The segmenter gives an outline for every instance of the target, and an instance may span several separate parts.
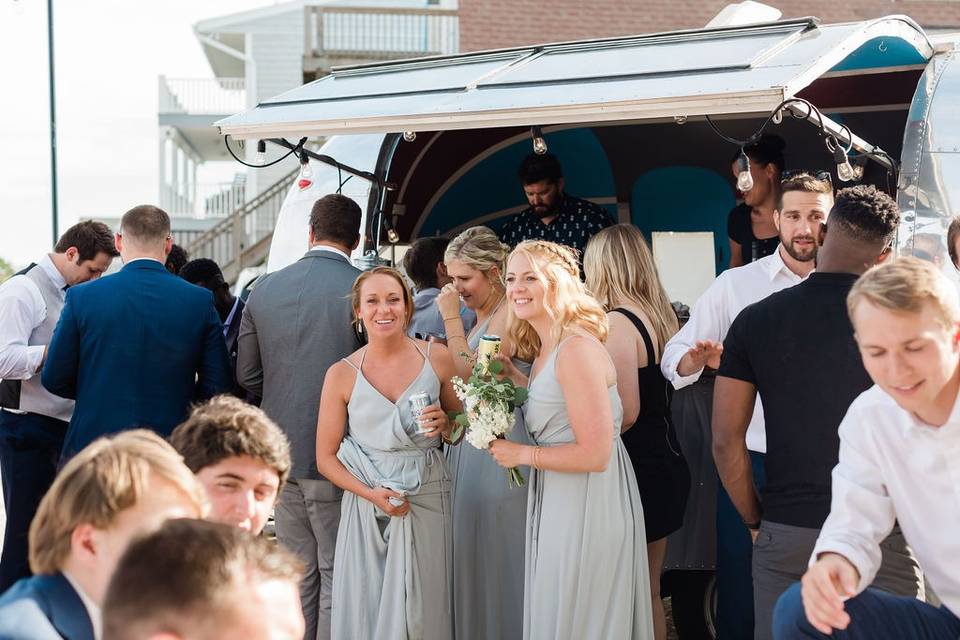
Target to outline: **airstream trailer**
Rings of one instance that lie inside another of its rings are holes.
[[[907,16],[892,16],[860,23],[822,24],[814,18],[536,46],[343,68],[216,124],[230,138],[264,139],[292,149],[302,137],[327,139],[313,156],[314,184],[306,189],[294,186],[275,229],[267,269],[272,271],[296,260],[304,251],[309,202],[340,185],[365,209],[365,249],[393,261],[415,237],[454,233],[478,223],[496,227],[527,206],[515,170],[538,136],[562,162],[567,192],[605,206],[615,219],[637,225],[650,239],[670,297],[689,306],[730,259],[725,222],[736,201],[729,162],[737,144],[762,130],[785,139],[788,168],[829,169],[839,187],[838,162],[848,159],[858,182],[872,183],[896,195],[904,217],[897,236],[897,251],[933,259],[955,279],[945,241],[954,192],[960,193],[960,118],[953,99],[960,90],[960,69],[950,37],[933,40]],[[713,391],[709,380],[677,393],[674,410],[682,445],[695,476],[684,528],[670,539],[663,591],[674,594],[674,609],[684,608],[682,638],[709,635],[711,602],[708,586],[714,559],[716,477],[702,412]]]

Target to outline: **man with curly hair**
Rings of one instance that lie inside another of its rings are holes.
[[[872,385],[860,355],[846,310],[846,297],[861,274],[888,257],[900,217],[895,201],[872,186],[855,186],[838,191],[819,241],[816,269],[805,282],[781,291],[745,308],[735,319],[725,339],[714,394],[713,427],[714,454],[721,480],[743,519],[754,532],[752,566],[756,640],[772,639],[773,610],[780,595],[803,575],[831,503],[831,470],[836,466],[840,445],[838,428],[851,403]],[[922,592],[921,576],[898,527],[883,543],[883,563],[876,585],[899,595],[916,596]],[[766,483],[759,491],[755,487],[746,445],[746,433],[758,393],[763,405],[767,440],[765,463]]]
[[[195,408],[188,419],[174,430],[170,438],[172,444],[183,457],[186,464],[196,475],[206,491],[211,508],[208,519],[239,527],[256,535],[261,533],[290,471],[291,465],[289,442],[281,430],[262,410],[231,396],[221,395]]]

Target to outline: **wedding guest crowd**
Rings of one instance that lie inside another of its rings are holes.
[[[182,265],[176,278],[163,267],[173,248],[168,215],[147,204],[128,211],[114,237],[99,223],[77,224],[40,263],[0,286],[0,363],[3,375],[0,447],[10,537],[2,555],[12,585],[0,597],[0,639],[250,638],[480,640],[666,639],[667,625],[660,589],[668,536],[682,528],[692,481],[671,411],[672,392],[717,372],[712,417],[713,452],[723,488],[718,504],[718,638],[907,638],[954,639],[960,632],[960,584],[952,567],[960,520],[953,460],[959,452],[960,303],[956,289],[929,263],[890,255],[901,215],[892,199],[870,186],[835,190],[825,172],[783,172],[782,144],[763,139],[747,151],[759,188],[749,221],[754,238],[765,235],[769,205],[777,247],[721,274],[701,296],[683,327],[660,280],[652,251],[638,228],[606,219],[564,236],[562,222],[574,212],[555,158],[531,155],[520,172],[532,207],[502,235],[479,225],[448,239],[420,239],[403,260],[406,272],[382,265],[360,272],[349,258],[361,241],[361,209],[348,197],[328,194],[313,205],[302,259],[259,280],[245,305],[231,296],[217,264],[201,259]],[[489,394],[517,388],[522,399],[502,412],[512,429],[482,448],[460,433],[465,412],[489,410],[502,400],[471,394],[484,374]],[[111,278],[95,281],[118,252],[125,266]],[[925,582],[932,586],[944,606],[926,604]],[[511,486],[507,470],[517,470],[526,487]],[[273,511],[277,541],[263,536]],[[17,553],[29,557],[29,570],[16,570]],[[30,523],[27,547],[15,538]],[[484,355],[495,337],[501,351]]]

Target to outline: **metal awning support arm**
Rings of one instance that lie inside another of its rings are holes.
[[[817,108],[807,101],[798,99],[785,100],[781,108],[788,110],[796,118],[806,120],[819,127],[825,135],[833,136],[847,149],[853,149],[880,164],[889,171],[897,171],[896,161],[883,149],[864,140],[852,132],[848,126],[839,124],[820,112]]]
[[[292,151],[299,148],[299,152],[306,154],[310,158],[329,165],[342,171],[367,180],[386,190],[391,190],[395,189],[395,185],[386,182],[378,176],[373,173],[355,168],[340,162],[330,156],[316,153],[302,146],[281,138],[270,138],[268,141]]]

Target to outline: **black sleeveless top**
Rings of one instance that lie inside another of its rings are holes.
[[[657,360],[653,342],[645,325],[635,314],[626,309],[618,308],[613,310],[624,315],[630,320],[642,337],[647,355],[647,366],[638,369],[638,377],[640,397],[640,413],[634,425],[622,434],[622,439],[627,449],[644,449],[644,458],[655,457],[678,457],[680,451],[672,421],[670,407],[673,389],[670,383],[664,378]]]
[[[745,204],[741,204],[732,209],[728,216],[728,234],[729,238],[740,245],[743,259],[743,265],[772,254],[778,248],[780,241],[778,236],[766,238],[756,238],[753,232],[752,223],[752,208]]]

